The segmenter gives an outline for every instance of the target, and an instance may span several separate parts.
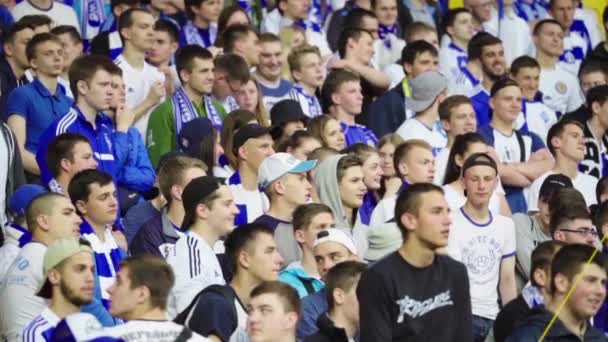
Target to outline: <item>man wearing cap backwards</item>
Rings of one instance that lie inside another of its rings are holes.
[[[35,295],[44,282],[43,265],[43,259],[47,248],[53,241],[64,238],[80,236],[80,227],[81,220],[74,207],[66,197],[55,193],[47,193],[38,196],[31,202],[26,211],[26,219],[28,228],[32,235],[32,241],[23,246],[17,257],[10,267],[0,290],[0,338],[9,341],[20,341],[23,327],[44,309],[45,301]]]
[[[307,172],[313,169],[316,165],[316,160],[302,162],[289,153],[276,153],[263,161],[258,170],[258,183],[270,200],[270,208],[265,214],[257,218],[254,222],[266,225],[274,231],[280,253],[288,264],[301,258],[301,252],[294,237],[292,222],[294,210],[299,206],[311,202],[311,193],[312,187],[307,178]]]
[[[183,87],[176,90],[173,96],[162,103],[151,113],[148,123],[146,140],[146,144],[151,161],[156,166],[164,153],[179,150],[178,136],[184,124],[198,117],[205,117],[210,119],[217,127],[221,127],[221,122],[226,113],[220,104],[212,100],[210,96],[214,80],[214,67],[213,56],[209,51],[198,45],[188,45],[179,50],[175,58],[176,68]],[[204,136],[210,132],[199,132]]]
[[[545,178],[540,188],[537,205],[538,211],[527,213],[517,213],[512,216],[513,221],[515,225],[516,239],[517,278],[519,288],[528,282],[529,278],[531,263],[530,257],[533,250],[539,243],[553,239],[550,230],[550,225],[551,215],[549,209],[549,203],[554,193],[561,189],[573,187],[572,182],[567,176],[560,174],[552,174]]]
[[[28,230],[26,220],[26,209],[33,199],[42,194],[46,193],[46,189],[39,185],[30,184],[26,184],[19,187],[12,195],[8,206],[13,220],[4,227],[4,231],[5,239],[4,243],[0,248],[0,260],[3,260],[0,264],[0,284],[1,284],[10,266],[17,256],[22,247],[26,244],[31,241],[32,237],[31,232]]]
[[[557,122],[550,129],[547,136],[547,146],[549,150],[555,158],[555,164],[553,168],[542,175],[533,182],[528,191],[527,204],[528,202],[528,211],[538,211],[538,194],[541,186],[545,178],[552,174],[562,174],[568,176],[572,181],[574,188],[581,192],[585,199],[586,205],[590,206],[597,203],[595,191],[598,179],[590,175],[579,172],[579,163],[584,160],[586,150],[584,138],[584,132],[583,125],[577,121],[564,119]]]
[[[185,213],[182,196],[185,187],[194,179],[199,177],[206,176],[205,166],[201,160],[184,156],[176,156],[169,162],[164,163],[158,172],[157,176],[159,187],[163,197],[167,199],[167,205],[161,209],[160,213],[149,220],[142,225],[132,239],[129,245],[129,251],[132,256],[143,254],[161,256],[166,258],[173,253],[175,242],[185,233],[181,228]]]
[[[229,261],[233,276],[230,284],[211,286],[202,291],[187,312],[176,320],[181,321],[182,317],[184,324],[194,331],[215,341],[238,342],[247,340],[245,331],[247,322],[247,307],[249,303],[252,289],[264,281],[276,281],[283,261],[278,251],[272,230],[264,225],[252,223],[239,226],[229,234],[225,241],[226,256]]]
[[[399,250],[390,254],[371,266],[361,277],[357,290],[360,318],[360,342],[417,341],[436,341],[449,342],[472,341],[471,308],[468,277],[464,265],[443,254],[438,254],[437,249],[447,247],[451,221],[448,205],[444,197],[442,188],[429,183],[412,184],[400,193],[394,215],[404,240]]]
[[[181,228],[182,232],[188,230],[188,234],[180,237],[175,244],[174,251],[167,256],[167,261],[172,267],[176,276],[175,285],[172,290],[168,310],[170,317],[174,317],[185,309],[191,302],[198,292],[213,284],[225,284],[223,273],[216,255],[214,251],[214,247],[221,237],[225,236],[234,229],[234,220],[239,211],[234,202],[233,196],[229,188],[221,183],[218,179],[210,176],[205,176],[192,179],[183,191],[181,197],[185,212]]]
[[[257,124],[249,124],[242,127],[236,131],[233,137],[233,151],[237,159],[238,169],[227,181],[240,213],[235,218],[234,224],[239,225],[252,222],[267,211],[269,206],[268,199],[264,193],[258,187],[258,171],[261,164],[264,159],[274,154],[273,141],[270,133],[270,129]]]
[[[515,252],[516,248],[514,224],[510,218],[490,212],[489,207],[490,198],[497,185],[498,179],[497,163],[489,155],[482,153],[476,153],[469,157],[463,164],[461,178],[467,199],[464,206],[452,213],[453,223],[448,242],[448,254],[453,258],[464,263],[469,274],[473,319],[473,333],[475,341],[483,341],[490,330],[499,311],[498,300],[498,294],[503,305],[507,304],[517,296],[515,277]]]
[[[414,117],[406,120],[396,131],[404,140],[415,139],[420,139],[426,141],[432,146],[435,151],[445,147],[447,143],[447,138],[440,125],[438,109],[439,105],[445,98],[447,94],[447,79],[442,75],[435,71],[426,71],[410,81],[411,92],[411,96],[406,99],[406,107],[415,113]]]
[[[305,125],[307,121],[307,117],[304,113],[300,105],[297,101],[290,99],[286,99],[276,103],[270,112],[270,117],[273,128],[272,133],[273,140],[275,141],[275,146],[277,146],[290,137],[296,130],[305,130]]]
[[[523,189],[531,185],[533,181],[550,169],[554,162],[552,157],[542,141],[536,134],[529,132],[522,132],[514,129],[513,125],[521,111],[521,103],[522,95],[520,87],[513,80],[505,79],[496,82],[493,86],[491,92],[490,106],[493,112],[490,124],[479,128],[478,133],[483,137],[487,144],[495,149],[500,164],[499,173],[510,208],[513,213],[527,212],[527,205]]]
[[[110,314],[128,321],[124,324],[102,330],[104,336],[114,337],[124,341],[158,342],[165,341],[208,341],[210,340],[192,332],[183,336],[184,327],[167,319],[167,306],[169,294],[175,280],[174,272],[164,259],[156,256],[142,255],[134,257],[130,257],[121,261],[120,270],[115,281],[108,290],[110,294]]]
[[[317,268],[320,278],[324,280],[329,270],[336,265],[345,261],[356,261],[360,259],[357,256],[357,249],[354,241],[350,235],[340,228],[329,228],[329,229],[319,232],[313,246],[313,253],[317,264]],[[317,332],[318,330],[316,323],[320,315],[325,314],[328,310],[328,306],[325,288],[318,291],[303,298],[301,302],[301,311],[300,318],[297,329],[297,337],[301,339]]]
[[[59,321],[69,315],[80,311],[82,306],[90,303],[93,298],[95,266],[92,250],[89,243],[85,239],[68,238],[55,241],[50,245],[44,256],[43,268],[46,279],[37,296],[50,300],[50,304],[23,329],[23,342],[39,342],[50,341],[54,330]]]

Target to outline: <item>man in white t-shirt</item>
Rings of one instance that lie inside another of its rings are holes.
[[[109,289],[111,304],[110,311],[112,315],[124,319],[127,323],[103,330],[103,335],[118,338],[127,341],[146,341],[150,342],[175,341],[182,334],[184,327],[173,322],[167,320],[167,304],[169,293],[175,282],[175,276],[173,270],[161,257],[144,255],[125,259],[121,263],[121,269],[114,283]],[[210,340],[195,333],[191,332],[180,341],[198,341],[202,342]]]
[[[442,126],[447,135],[447,142],[445,147],[440,149],[435,155],[435,172],[434,183],[438,185],[443,185],[444,178],[450,151],[456,136],[467,133],[474,132],[477,130],[477,123],[476,114],[469,98],[463,95],[453,95],[446,98],[438,107],[439,118]]]
[[[489,155],[480,153],[471,155],[464,163],[462,169],[463,186],[467,194],[467,200],[464,206],[452,212],[453,218],[452,227],[458,228],[450,231],[448,242],[448,254],[456,260],[464,263],[467,269],[469,278],[473,319],[473,333],[475,341],[483,341],[489,332],[499,311],[498,298],[504,306],[517,296],[515,277],[515,254],[516,248],[514,223],[510,218],[489,211],[489,202],[492,194],[498,183],[498,174],[496,162]]]
[[[149,116],[151,112],[164,98],[166,91],[165,80],[170,79],[167,83],[168,89],[174,88],[170,77],[168,78],[155,67],[145,61],[146,54],[153,46],[155,37],[154,26],[155,19],[147,10],[136,8],[128,10],[121,15],[117,26],[123,42],[123,52],[113,62],[122,69],[126,92],[126,104],[135,114],[134,126],[145,140]]]
[[[94,277],[94,271],[95,263],[92,250],[89,243],[85,239],[68,238],[58,240],[50,244],[44,256],[43,270],[46,277],[44,284],[37,295],[50,301],[48,306],[23,329],[23,341],[30,342],[49,341],[59,321],[68,315],[80,312],[82,305],[88,304],[92,301],[95,282]]]
[[[564,31],[559,22],[553,19],[545,19],[538,22],[534,28],[533,33],[533,39],[536,49],[536,58],[541,67],[540,80],[540,84],[539,88],[543,96],[543,103],[560,115],[577,109],[583,103],[577,78],[560,65],[559,60],[564,51]]]
[[[578,166],[585,156],[585,143],[584,138],[583,125],[575,120],[561,120],[551,127],[548,134],[547,141],[547,145],[549,150],[555,159],[555,166],[534,181],[528,190],[527,202],[528,204],[528,211],[538,211],[538,206],[539,194],[540,188],[546,177],[552,174],[563,174],[569,177],[572,181],[574,188],[581,192],[585,199],[587,207],[597,203],[595,192],[598,179],[592,176],[579,172]]]
[[[78,18],[74,9],[71,7],[61,2],[52,0],[31,0],[29,1],[25,1],[19,2],[16,6],[12,8],[11,13],[16,22],[26,15],[43,15],[51,18],[54,22],[54,26],[67,25],[75,27],[80,34],[81,29]]]
[[[576,76],[578,73],[579,68],[587,53],[592,48],[587,40],[577,31],[571,31],[572,26],[574,19],[577,1],[573,0],[550,0],[548,9],[549,13],[561,26],[564,32],[564,50],[559,59],[559,64],[567,71]]]
[[[49,244],[58,239],[81,236],[79,226],[82,221],[76,213],[75,208],[65,196],[54,193],[48,193],[39,196],[30,203],[26,215],[27,225],[32,234],[32,241],[24,246],[9,269],[0,291],[0,337],[7,341],[21,341],[22,331],[25,325],[42,312],[45,306],[45,299],[35,296],[44,283],[43,263],[44,255]]]
[[[411,96],[406,99],[406,107],[415,113],[414,117],[406,120],[396,131],[404,140],[415,139],[419,139],[427,141],[433,148],[436,151],[446,146],[447,138],[440,126],[438,110],[439,104],[445,99],[447,92],[447,81],[446,77],[436,71],[428,71],[422,73],[410,81]]]
[[[238,214],[238,210],[234,203],[233,195],[228,187],[212,176],[203,176],[191,180],[185,188],[182,194],[182,201],[185,212],[181,227],[181,231],[188,231],[188,235],[183,235],[176,241],[174,250],[165,258],[176,274],[175,285],[172,290],[168,309],[170,317],[174,317],[187,307],[199,291],[213,284],[225,284],[224,276],[215,252],[214,247],[221,237],[226,235],[234,229],[234,218]]]
[[[448,77],[455,77],[460,73],[460,69],[466,66],[468,60],[467,53],[468,44],[474,34],[473,22],[473,18],[469,10],[462,8],[450,9],[445,17],[444,24],[446,28],[446,33],[449,35],[450,41],[449,45],[442,47],[439,51],[440,68],[443,74]]]
[[[432,148],[426,141],[418,139],[411,139],[398,146],[394,154],[394,162],[397,175],[403,182],[402,189],[412,184],[419,183],[432,183],[434,178],[435,168],[434,157],[432,152]],[[385,223],[394,217],[394,211],[398,194],[396,194],[380,201],[372,213],[370,221],[369,228],[373,228]]]

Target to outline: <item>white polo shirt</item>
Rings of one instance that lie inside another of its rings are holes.
[[[576,77],[567,71],[558,63],[554,69],[541,69],[539,88],[543,95],[543,103],[556,112],[563,114],[573,111],[579,108],[583,101],[582,93],[578,81]]]

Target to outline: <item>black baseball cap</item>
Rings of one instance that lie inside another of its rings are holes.
[[[185,212],[184,218],[180,228],[185,231],[194,221],[195,213],[197,205],[221,187],[223,184],[220,179],[212,176],[201,176],[190,181],[186,186],[182,194],[182,201]]]
[[[539,199],[544,199],[549,200],[554,193],[561,189],[573,188],[573,184],[570,178],[562,174],[552,174],[547,177],[543,182],[539,191]]]
[[[184,152],[189,156],[195,158],[200,158],[201,148],[201,142],[208,136],[214,133],[214,124],[207,118],[198,117],[188,122],[181,128],[178,141],[180,150]]]
[[[236,155],[238,150],[247,140],[260,137],[264,135],[270,135],[270,128],[262,126],[258,124],[248,124],[238,129],[234,135],[233,140],[233,151]]]
[[[285,123],[297,121],[307,122],[307,117],[302,110],[301,105],[297,101],[290,99],[286,99],[276,103],[272,108],[270,112],[270,116],[271,120],[273,126],[279,126]]]

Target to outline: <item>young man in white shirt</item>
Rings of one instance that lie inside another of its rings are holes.
[[[398,61],[401,56],[401,52],[406,43],[402,38],[403,34],[399,21],[398,0],[376,0],[371,2],[373,11],[377,18],[379,24],[378,31],[378,38],[381,44],[377,44],[376,53],[374,57],[377,64],[378,68],[383,69],[388,65],[392,64]]]
[[[477,115],[478,127],[486,125],[490,121],[489,94],[494,83],[504,77],[507,70],[504,55],[504,48],[501,40],[496,37],[484,32],[480,32],[473,37],[468,45],[468,52],[469,60],[465,68],[460,68],[460,73],[451,83],[449,87],[449,95],[462,94],[470,97]]]
[[[147,53],[154,43],[154,17],[146,9],[134,8],[128,10],[121,15],[118,21],[118,28],[123,44],[123,52],[113,62],[122,69],[126,90],[127,107],[131,108],[134,113],[134,127],[138,129],[143,139],[145,140],[149,116],[151,112],[165,96],[167,87],[173,88],[172,80],[166,81],[166,76],[155,67],[147,63],[145,59]]]
[[[167,305],[169,293],[175,281],[175,276],[171,267],[161,257],[144,255],[123,260],[120,265],[121,269],[117,276],[115,281],[108,290],[110,294],[111,304],[110,311],[112,315],[125,319],[127,323],[103,330],[103,335],[123,339],[134,339],[138,341],[143,340],[154,342],[166,339],[175,340],[182,335],[184,327],[171,321],[167,321]],[[191,332],[184,341],[210,342],[210,340],[195,333]]]
[[[228,187],[219,182],[219,180],[211,176],[202,176],[190,181],[182,193],[182,201],[185,212],[183,220],[180,226],[182,231],[189,231],[189,233],[180,237],[175,244],[174,251],[167,256],[167,261],[174,271],[176,276],[175,285],[172,290],[168,309],[170,317],[174,317],[187,307],[199,291],[213,284],[225,284],[224,276],[215,252],[215,246],[221,237],[226,235],[234,229],[234,217],[238,214],[238,210],[234,203],[233,196]]]
[[[299,206],[311,202],[312,198],[311,194],[312,186],[308,180],[307,173],[316,166],[317,160],[301,161],[289,153],[280,152],[267,157],[261,164],[258,170],[258,184],[267,196],[270,202],[269,210],[263,215],[257,218],[254,222],[266,225],[273,230],[278,244],[279,251],[287,264],[300,259],[301,255],[297,243],[294,238],[292,222],[294,210]]]
[[[96,286],[94,298],[91,304],[83,307],[83,311],[91,313],[105,326],[112,326],[118,323],[108,312],[109,304],[109,296],[107,289],[114,280],[119,268],[119,263],[126,255],[128,248],[126,239],[123,233],[114,226],[117,219],[118,209],[118,202],[115,183],[109,174],[95,169],[81,171],[73,177],[68,188],[69,197],[83,219],[80,229],[81,236],[89,241],[93,250],[96,264],[95,275],[99,287]]]
[[[468,44],[474,35],[473,18],[469,10],[462,8],[450,9],[444,18],[445,32],[449,35],[450,41],[449,45],[442,47],[439,51],[440,68],[443,74],[447,77],[455,77],[460,73],[460,69],[466,67],[468,59],[467,54]]]
[[[579,68],[591,46],[579,32],[570,31],[574,20],[577,0],[550,0],[548,9],[549,13],[562,27],[564,34],[563,40],[564,50],[559,59],[558,64],[562,66],[565,70],[576,76],[578,74]]]
[[[582,103],[578,81],[574,75],[569,73],[559,62],[560,57],[564,51],[564,31],[560,23],[553,19],[545,19],[538,22],[535,26],[533,32],[533,39],[536,49],[536,58],[541,68],[539,89],[543,95],[543,103],[560,115],[577,109]]]
[[[432,152],[432,147],[424,140],[413,139],[403,143],[396,148],[394,155],[394,164],[397,175],[403,181],[403,185],[399,192],[411,184],[422,183],[432,183],[434,179],[435,169],[435,159]],[[380,201],[372,213],[369,225],[372,229],[394,218],[394,211],[398,194],[397,194]]]
[[[502,305],[506,305],[517,296],[515,276],[515,256],[516,248],[515,229],[512,219],[503,216],[491,213],[488,206],[492,194],[498,183],[498,172],[496,162],[489,155],[480,153],[471,155],[464,163],[462,169],[462,184],[468,196],[464,206],[452,213],[454,229],[450,231],[447,248],[448,254],[456,260],[463,262],[467,269],[469,277],[473,319],[473,333],[475,341],[483,341],[490,330],[499,310],[498,302],[499,294]]]
[[[440,103],[446,98],[448,79],[437,71],[428,71],[422,73],[415,78],[410,80],[411,96],[406,99],[406,108],[411,110],[416,114],[411,118],[406,120],[396,131],[404,140],[415,139],[423,140],[429,143],[435,151],[445,147],[447,142],[447,138],[441,128],[439,120],[438,108]]]
[[[553,125],[549,131],[547,139],[547,145],[549,150],[555,159],[555,164],[553,168],[538,178],[533,182],[528,190],[528,211],[534,211],[538,210],[539,191],[546,177],[552,174],[563,174],[567,176],[571,179],[575,189],[581,192],[585,198],[588,207],[596,203],[596,198],[595,191],[598,179],[592,176],[579,172],[579,164],[584,160],[586,148],[585,147],[583,125],[576,121],[564,119]]]
[[[44,256],[43,269],[46,279],[37,295],[42,298],[50,300],[49,305],[23,329],[23,341],[32,342],[49,341],[59,321],[69,315],[80,312],[82,306],[90,303],[93,297],[95,265],[92,250],[89,243],[85,239],[67,238],[58,240],[50,244]]]
[[[237,207],[239,208],[239,213],[235,218],[234,225],[239,225],[252,222],[256,219],[264,214],[269,208],[269,201],[267,197],[258,187],[258,170],[263,160],[275,153],[273,147],[273,141],[268,128],[255,124],[249,124],[236,131],[233,137],[233,151],[238,161],[238,168],[227,181],[235,199]]]
[[[322,85],[324,80],[323,62],[318,47],[303,46],[293,49],[287,58],[291,74],[295,82],[293,88],[290,92],[290,97],[299,102],[305,115],[312,118],[322,115],[323,111],[319,100],[317,97],[317,93]]]
[[[516,128],[523,129],[534,132],[546,143],[547,135],[550,127],[558,121],[555,112],[542,103],[542,94],[539,90],[539,81],[541,69],[539,64],[534,58],[527,56],[521,56],[514,60],[510,68],[510,77],[517,82],[521,89],[523,97],[522,106],[522,113],[518,118],[516,124]]]
[[[590,89],[587,93],[586,98],[586,106],[591,113],[590,118],[584,123],[584,135],[586,151],[584,159],[581,163],[580,168],[581,172],[592,176],[598,179],[606,176],[606,156],[608,145],[608,137],[605,132],[608,128],[608,110],[606,103],[608,100],[608,85],[600,85]]]
[[[527,205],[523,189],[527,187],[535,180],[551,168],[554,162],[552,157],[542,141],[536,134],[523,132],[514,129],[513,125],[521,111],[521,90],[517,83],[509,79],[504,79],[496,82],[492,88],[491,93],[490,105],[493,114],[490,124],[479,128],[478,133],[482,135],[487,144],[495,149],[500,163],[500,176],[512,213],[527,212]]]
[[[293,86],[291,82],[283,78],[282,75],[284,60],[282,45],[281,41],[277,35],[270,33],[262,33],[259,38],[260,50],[259,61],[254,75],[259,85],[262,92],[263,104],[267,111],[270,111],[274,105],[281,100],[289,98],[289,94]]]
[[[184,324],[194,331],[215,341],[242,341],[246,336],[246,326],[249,312],[248,307],[250,300],[251,290],[259,284],[265,281],[277,281],[283,260],[278,251],[271,229],[263,225],[253,223],[240,226],[230,233],[225,241],[226,257],[231,267],[232,279],[230,284],[220,286],[215,285],[199,293],[197,299],[193,301],[188,311],[184,312],[178,320],[183,319]]]
[[[448,97],[439,104],[438,110],[439,118],[444,131],[447,133],[447,142],[444,148],[441,148],[435,155],[435,172],[434,183],[441,186],[443,183],[451,148],[457,135],[468,133],[477,131],[477,123],[476,114],[469,98],[463,95],[453,95]]]
[[[264,282],[253,288],[248,309],[249,316],[247,326],[247,331],[251,342],[296,342],[296,328],[300,314],[300,300],[295,290],[283,283],[274,281],[272,282]]]
[[[11,9],[11,13],[15,21],[19,20],[23,17],[29,15],[43,15],[53,19],[55,25],[68,25],[76,28],[80,34],[81,28],[75,10],[71,7],[61,2],[52,0],[33,0],[31,1],[24,1],[19,3]]]
[[[44,309],[45,303],[44,299],[36,296],[36,294],[44,282],[43,261],[47,246],[58,239],[81,236],[79,227],[82,221],[76,212],[75,208],[65,196],[53,193],[48,193],[39,196],[32,201],[28,207],[26,214],[27,225],[32,235],[32,241],[24,246],[9,269],[0,289],[0,308],[4,314],[0,316],[0,336],[7,341],[21,341],[22,328]]]

